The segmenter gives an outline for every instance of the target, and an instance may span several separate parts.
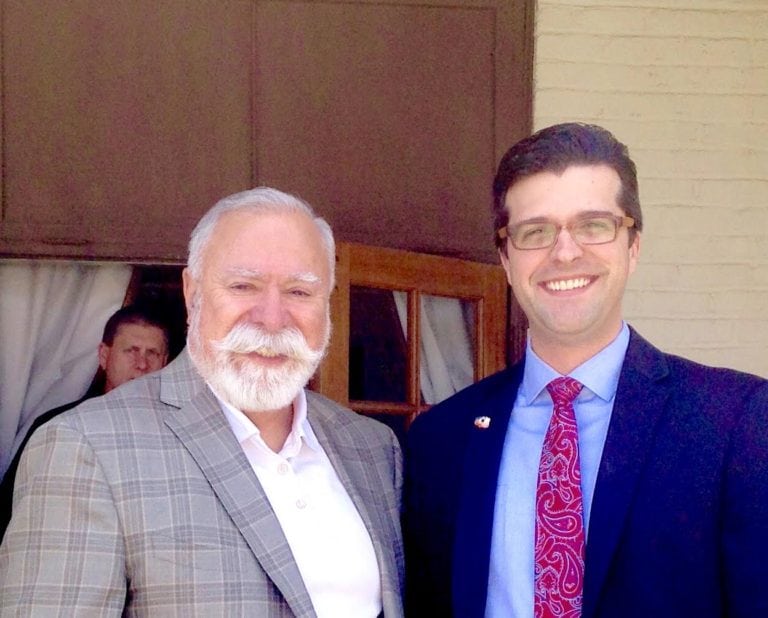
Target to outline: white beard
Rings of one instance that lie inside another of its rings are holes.
[[[301,332],[292,327],[277,333],[269,333],[252,324],[242,323],[236,324],[222,340],[208,342],[207,351],[201,340],[199,330],[200,312],[199,307],[193,307],[189,331],[189,354],[202,376],[219,396],[240,411],[253,412],[277,410],[289,406],[315,372],[325,354],[330,336],[330,323],[328,319],[323,343],[318,351],[310,348]],[[289,360],[281,367],[263,367],[241,355],[254,352],[285,356]]]

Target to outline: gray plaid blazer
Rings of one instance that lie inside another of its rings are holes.
[[[100,398],[93,399],[47,423],[30,439],[18,470],[11,522],[0,550],[0,616],[109,616],[314,617],[314,609],[279,523],[215,399],[185,353],[161,371],[130,382]],[[402,617],[403,554],[399,521],[402,455],[393,433],[382,424],[355,414],[314,393],[307,392],[309,421],[368,529],[377,556],[386,618]]]

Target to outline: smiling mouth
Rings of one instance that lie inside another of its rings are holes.
[[[255,355],[260,357],[272,359],[273,358],[283,357],[283,354],[271,348],[262,347],[251,350],[248,354],[251,355]]]
[[[568,279],[548,281],[544,283],[544,287],[548,290],[553,291],[566,291],[578,289],[586,287],[591,283],[592,278],[580,277],[578,278]]]

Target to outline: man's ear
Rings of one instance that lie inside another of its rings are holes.
[[[502,267],[503,267],[507,278],[507,282],[511,285],[510,270],[509,259],[506,248],[499,248],[498,251]]]
[[[109,346],[103,342],[100,342],[98,349],[98,357],[99,365],[102,370],[106,371],[107,367],[107,363],[111,346]]]
[[[500,260],[501,264],[506,268],[506,262],[508,261],[508,257],[504,248],[500,247],[497,250]]]
[[[188,268],[184,268],[182,272],[183,293],[185,302],[185,306],[187,311],[187,315],[190,316],[192,312],[192,304],[197,288],[198,283],[194,277],[190,273]]]
[[[633,273],[636,268],[640,251],[641,237],[640,233],[636,232],[632,242],[629,248],[629,272]]]

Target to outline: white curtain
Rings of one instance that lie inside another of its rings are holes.
[[[423,400],[428,404],[438,403],[472,383],[474,378],[473,357],[473,349],[470,328],[464,315],[460,299],[426,295],[421,294],[420,299],[420,384]],[[400,322],[407,337],[407,293],[395,291],[394,296]]]
[[[0,265],[0,477],[4,473],[17,446],[36,417],[50,409],[78,399],[84,395],[98,367],[97,350],[106,321],[122,304],[131,274],[131,267],[123,264],[85,264],[48,261],[2,261]]]

